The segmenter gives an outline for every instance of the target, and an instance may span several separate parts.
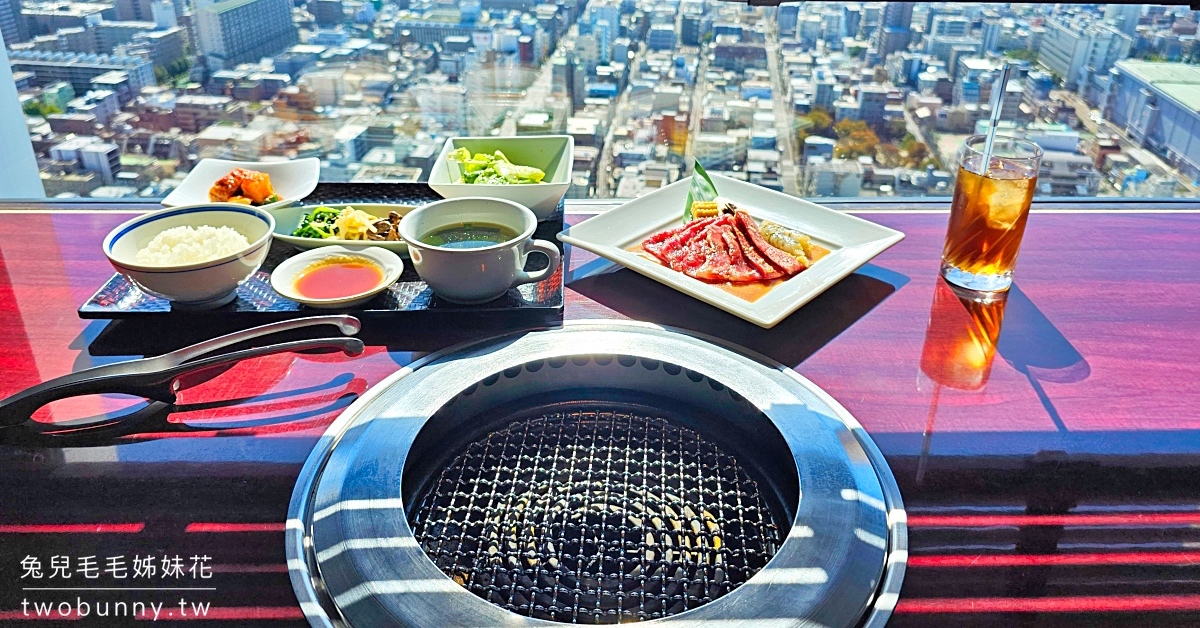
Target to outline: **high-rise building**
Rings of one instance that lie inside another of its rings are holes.
[[[827,68],[821,68],[814,73],[813,80],[813,90],[812,107],[824,109],[827,113],[833,111],[833,104],[841,94],[838,88],[838,83]]]
[[[862,25],[862,6],[855,4],[849,4],[842,7],[843,19],[843,26],[848,37],[856,37],[860,32]]]
[[[746,68],[763,69],[768,68],[768,60],[765,48],[761,44],[736,42],[728,43],[718,41],[714,47],[712,65],[723,70],[731,70],[737,72],[743,72]]]
[[[978,39],[970,37],[957,37],[939,36],[926,39],[926,54],[940,60],[946,64],[949,71],[952,75],[956,70],[956,59],[961,56],[963,52],[970,52],[972,57],[979,53],[982,44]]]
[[[343,4],[341,0],[316,0],[310,5],[313,11],[315,20],[319,26],[335,26],[342,23],[344,19],[344,15]]]
[[[60,81],[70,83],[75,92],[81,94],[92,89],[91,80],[114,70],[128,73],[130,88],[135,92],[144,87],[156,85],[152,63],[146,58],[86,54],[58,53],[31,51],[10,51],[9,55],[13,70],[31,72],[35,75],[34,84],[40,86],[47,85]]]
[[[152,21],[153,17],[151,0],[114,0],[114,7],[116,14],[116,19],[120,21],[139,22]]]
[[[593,35],[595,36],[599,55],[599,64],[606,64],[610,63],[612,59],[612,44],[616,27],[616,23],[611,23],[606,19],[601,19],[593,22]]]
[[[879,33],[876,47],[881,58],[886,58],[889,54],[906,49],[911,41],[911,28],[913,3],[907,2],[888,2],[884,5]]]
[[[120,107],[132,101],[137,94],[131,90],[129,78],[127,73],[118,71],[112,71],[105,74],[100,75],[92,79],[91,84],[93,89],[91,93],[102,92],[110,92],[115,95]]]
[[[129,42],[137,35],[154,31],[156,27],[153,22],[133,21],[102,21],[86,30],[95,38],[95,49],[98,54],[112,54],[116,47]]]
[[[178,15],[176,12],[176,5],[168,0],[152,0],[151,7],[152,18],[158,29],[166,29],[179,26]]]
[[[291,16],[291,2],[287,0],[226,0],[198,8],[196,15],[200,51],[206,56],[209,70],[213,71],[248,62],[254,62],[279,53],[298,42],[298,33]]]
[[[984,52],[998,52],[1002,29],[1002,21],[998,18],[988,18],[983,21],[981,31],[981,45]]]
[[[1105,7],[1104,15],[1105,19],[1113,22],[1118,30],[1131,37],[1136,36],[1136,30],[1144,9],[1143,5],[1137,4],[1110,4]]]
[[[22,6],[21,0],[0,0],[0,35],[3,39],[4,44],[8,46],[27,41],[30,37],[27,21],[21,14]]]
[[[675,30],[673,25],[665,24],[655,24],[650,29],[647,43],[650,50],[672,50],[676,44]]]
[[[602,21],[608,22],[611,28],[616,29],[620,24],[620,13],[619,8],[616,3],[607,1],[601,2],[594,2],[589,5],[590,23],[596,24]],[[613,32],[612,37],[616,37],[617,33]]]
[[[586,95],[586,73],[584,69],[577,61],[573,53],[569,51],[565,56],[554,58],[552,62],[552,83],[554,92],[564,94],[570,99],[572,110],[583,108]]]
[[[822,31],[821,38],[835,50],[840,50],[842,38],[846,36],[843,21],[843,14],[839,11],[827,11],[821,16],[822,20]]]
[[[696,46],[700,44],[701,34],[701,28],[703,16],[698,13],[685,13],[681,18],[681,44],[688,46]]]
[[[1108,71],[1115,63],[1128,57],[1132,44],[1132,39],[1107,24],[1097,23],[1070,22],[1051,19],[1044,24],[1046,31],[1041,43],[1038,60],[1041,64],[1063,78],[1065,87],[1072,89],[1087,83],[1091,75]]]
[[[808,48],[815,46],[817,41],[821,38],[823,27],[823,21],[819,15],[806,15],[803,19],[798,22],[797,31],[797,36],[803,47]]]
[[[933,18],[929,31],[927,31],[926,36],[941,36],[962,37],[968,35],[971,29],[971,22],[966,17],[955,15],[939,15]]]
[[[120,109],[121,104],[116,93],[106,90],[92,91],[78,98],[72,100],[68,103],[67,112],[72,114],[91,115],[98,124],[107,126],[112,118]]]
[[[859,195],[863,179],[863,166],[857,160],[827,159],[815,156],[809,158],[803,169],[801,192],[807,196],[831,196],[854,197]]]
[[[865,122],[874,129],[881,129],[883,125],[885,108],[888,101],[889,89],[883,85],[875,84],[864,84],[859,87],[858,93],[859,119]]]
[[[862,5],[862,26],[866,33],[873,33],[881,24],[884,3],[878,2],[868,2]]]
[[[183,62],[187,55],[185,34],[180,27],[172,27],[167,29],[138,33],[128,43],[116,48],[116,52],[130,56],[142,55],[148,57],[155,66],[172,71],[176,71],[177,67]]]
[[[994,81],[999,75],[1002,65],[998,62],[976,57],[962,58],[954,69],[955,73],[952,102],[955,106],[970,104],[984,104],[989,102]]]
[[[1153,149],[1190,180],[1200,178],[1200,105],[1200,70],[1196,66],[1179,63],[1154,63],[1142,61],[1126,60],[1115,63],[1113,98],[1109,120],[1128,134],[1129,138]]]
[[[119,158],[120,150],[116,144],[106,143],[96,137],[88,136],[79,136],[67,140],[51,148],[49,152],[52,158],[57,161],[76,162],[85,170],[98,173],[106,185],[111,185],[115,180],[115,176],[121,169]]]
[[[777,10],[778,27],[781,34],[787,35],[791,35],[796,32],[799,12],[799,4],[795,3],[786,3],[779,6]]]

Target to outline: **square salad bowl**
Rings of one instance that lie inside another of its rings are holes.
[[[510,137],[458,137],[447,140],[430,173],[428,183],[433,190],[445,198],[484,196],[513,201],[531,209],[539,221],[545,220],[553,214],[571,185],[572,177],[574,141],[570,135],[542,135]],[[465,148],[473,154],[482,153],[491,154],[499,150],[515,165],[536,167],[546,174],[541,183],[504,185],[459,183],[460,171],[457,164],[450,163],[448,155],[459,148]]]

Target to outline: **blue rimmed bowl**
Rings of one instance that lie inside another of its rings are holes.
[[[266,258],[275,225],[274,219],[270,213],[259,208],[224,204],[211,204],[170,208],[145,214],[123,223],[111,231],[103,241],[103,250],[114,268],[147,293],[172,301],[174,307],[201,309],[223,305],[235,299],[238,285],[256,272]],[[135,261],[137,252],[143,248],[156,236],[167,229],[183,226],[199,227],[205,225],[215,227],[229,227],[241,233],[250,244],[239,252],[204,262],[183,265],[163,266],[139,264]]]

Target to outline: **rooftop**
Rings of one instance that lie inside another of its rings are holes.
[[[1200,67],[1179,63],[1150,62],[1135,60],[1125,60],[1115,64],[1119,70],[1155,88],[1193,111],[1200,111]]]
[[[215,3],[204,8],[204,9],[217,14],[223,13],[255,2],[257,0],[223,0],[225,1]]]
[[[1182,104],[1189,109],[1196,112],[1200,112],[1200,83],[1184,84],[1175,83],[1169,84],[1155,84],[1154,86],[1166,95]]]
[[[240,142],[261,142],[266,135],[266,131],[245,128],[236,126],[224,126],[215,124],[208,127],[198,134],[196,139],[200,141],[215,142],[235,141]]]

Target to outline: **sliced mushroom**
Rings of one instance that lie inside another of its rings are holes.
[[[374,232],[369,232],[367,236],[369,240],[376,241],[383,241],[389,239],[388,236],[393,229],[392,223],[385,219],[381,219],[371,224],[375,230]]]

